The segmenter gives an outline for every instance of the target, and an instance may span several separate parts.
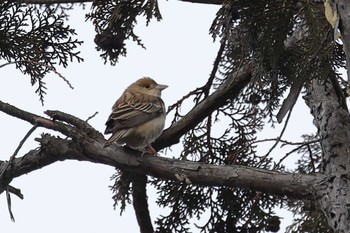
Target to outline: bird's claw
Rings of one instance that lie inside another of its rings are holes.
[[[151,154],[155,156],[156,154],[157,156],[157,152],[150,144],[146,146],[143,151],[141,156],[142,158],[144,154]]]

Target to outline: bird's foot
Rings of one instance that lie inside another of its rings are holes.
[[[142,158],[144,154],[148,154],[157,155],[157,151],[149,144],[144,148],[142,155],[141,156]]]

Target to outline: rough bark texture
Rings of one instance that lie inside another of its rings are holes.
[[[338,3],[338,13],[340,17],[340,26],[341,36],[343,44],[344,50],[346,54],[347,72],[347,76],[350,77],[350,68],[349,70],[350,62],[350,1],[348,0],[339,0]]]
[[[321,140],[323,155],[322,166],[324,173],[330,177],[328,181],[321,185],[318,190],[316,196],[320,208],[326,216],[329,224],[335,232],[350,233],[350,194],[349,190],[350,184],[349,176],[350,172],[350,118],[349,114],[341,105],[337,95],[330,81],[325,81],[313,80],[308,89],[308,94],[305,98],[308,105],[314,117],[314,122],[318,129]]]
[[[133,176],[132,185],[132,189],[133,205],[138,224],[139,224],[141,233],[154,233],[154,231],[151,220],[148,206],[146,189],[147,181],[147,176],[142,174],[134,174]]]
[[[46,166],[58,161],[71,160],[87,161],[104,164],[140,174],[150,175],[156,177],[166,180],[173,180],[190,184],[209,186],[216,186],[237,187],[270,193],[280,195],[286,195],[290,197],[312,199],[314,195],[314,185],[322,184],[327,177],[320,174],[314,175],[295,174],[283,172],[279,172],[236,165],[229,165],[223,166],[187,161],[182,161],[148,155],[141,157],[141,153],[128,149],[115,146],[114,145],[108,148],[103,148],[103,143],[87,137],[79,139],[79,143],[66,139],[57,138],[46,134],[44,137],[36,140],[41,141],[41,148],[29,152],[22,157],[14,159],[12,165],[8,167],[1,183],[5,188],[11,180],[15,178]],[[6,163],[0,163],[0,172],[5,167]]]

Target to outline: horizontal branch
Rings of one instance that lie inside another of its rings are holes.
[[[263,169],[234,165],[212,165],[203,163],[187,161],[183,161],[147,155],[142,158],[139,152],[113,145],[107,148],[103,148],[103,143],[91,140],[85,140],[77,143],[69,139],[63,139],[45,135],[41,138],[37,139],[41,144],[41,148],[29,152],[21,158],[16,158],[6,172],[6,179],[11,180],[17,177],[48,165],[57,161],[70,160],[88,161],[112,166],[136,173],[148,175],[166,180],[173,180],[195,185],[236,187],[269,193],[279,195],[286,195],[290,197],[312,199],[315,186],[324,182],[325,176],[321,174],[314,175],[296,174],[282,172],[270,171]],[[4,164],[0,164],[1,171]]]

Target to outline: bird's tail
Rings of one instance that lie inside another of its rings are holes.
[[[103,147],[104,148],[108,147],[113,143],[108,141],[110,140],[106,141],[106,142]]]
[[[118,145],[118,141],[116,140],[118,140],[127,132],[123,130],[120,131],[116,132],[108,139],[104,145],[104,149],[105,148],[109,146],[115,142],[117,142]]]

